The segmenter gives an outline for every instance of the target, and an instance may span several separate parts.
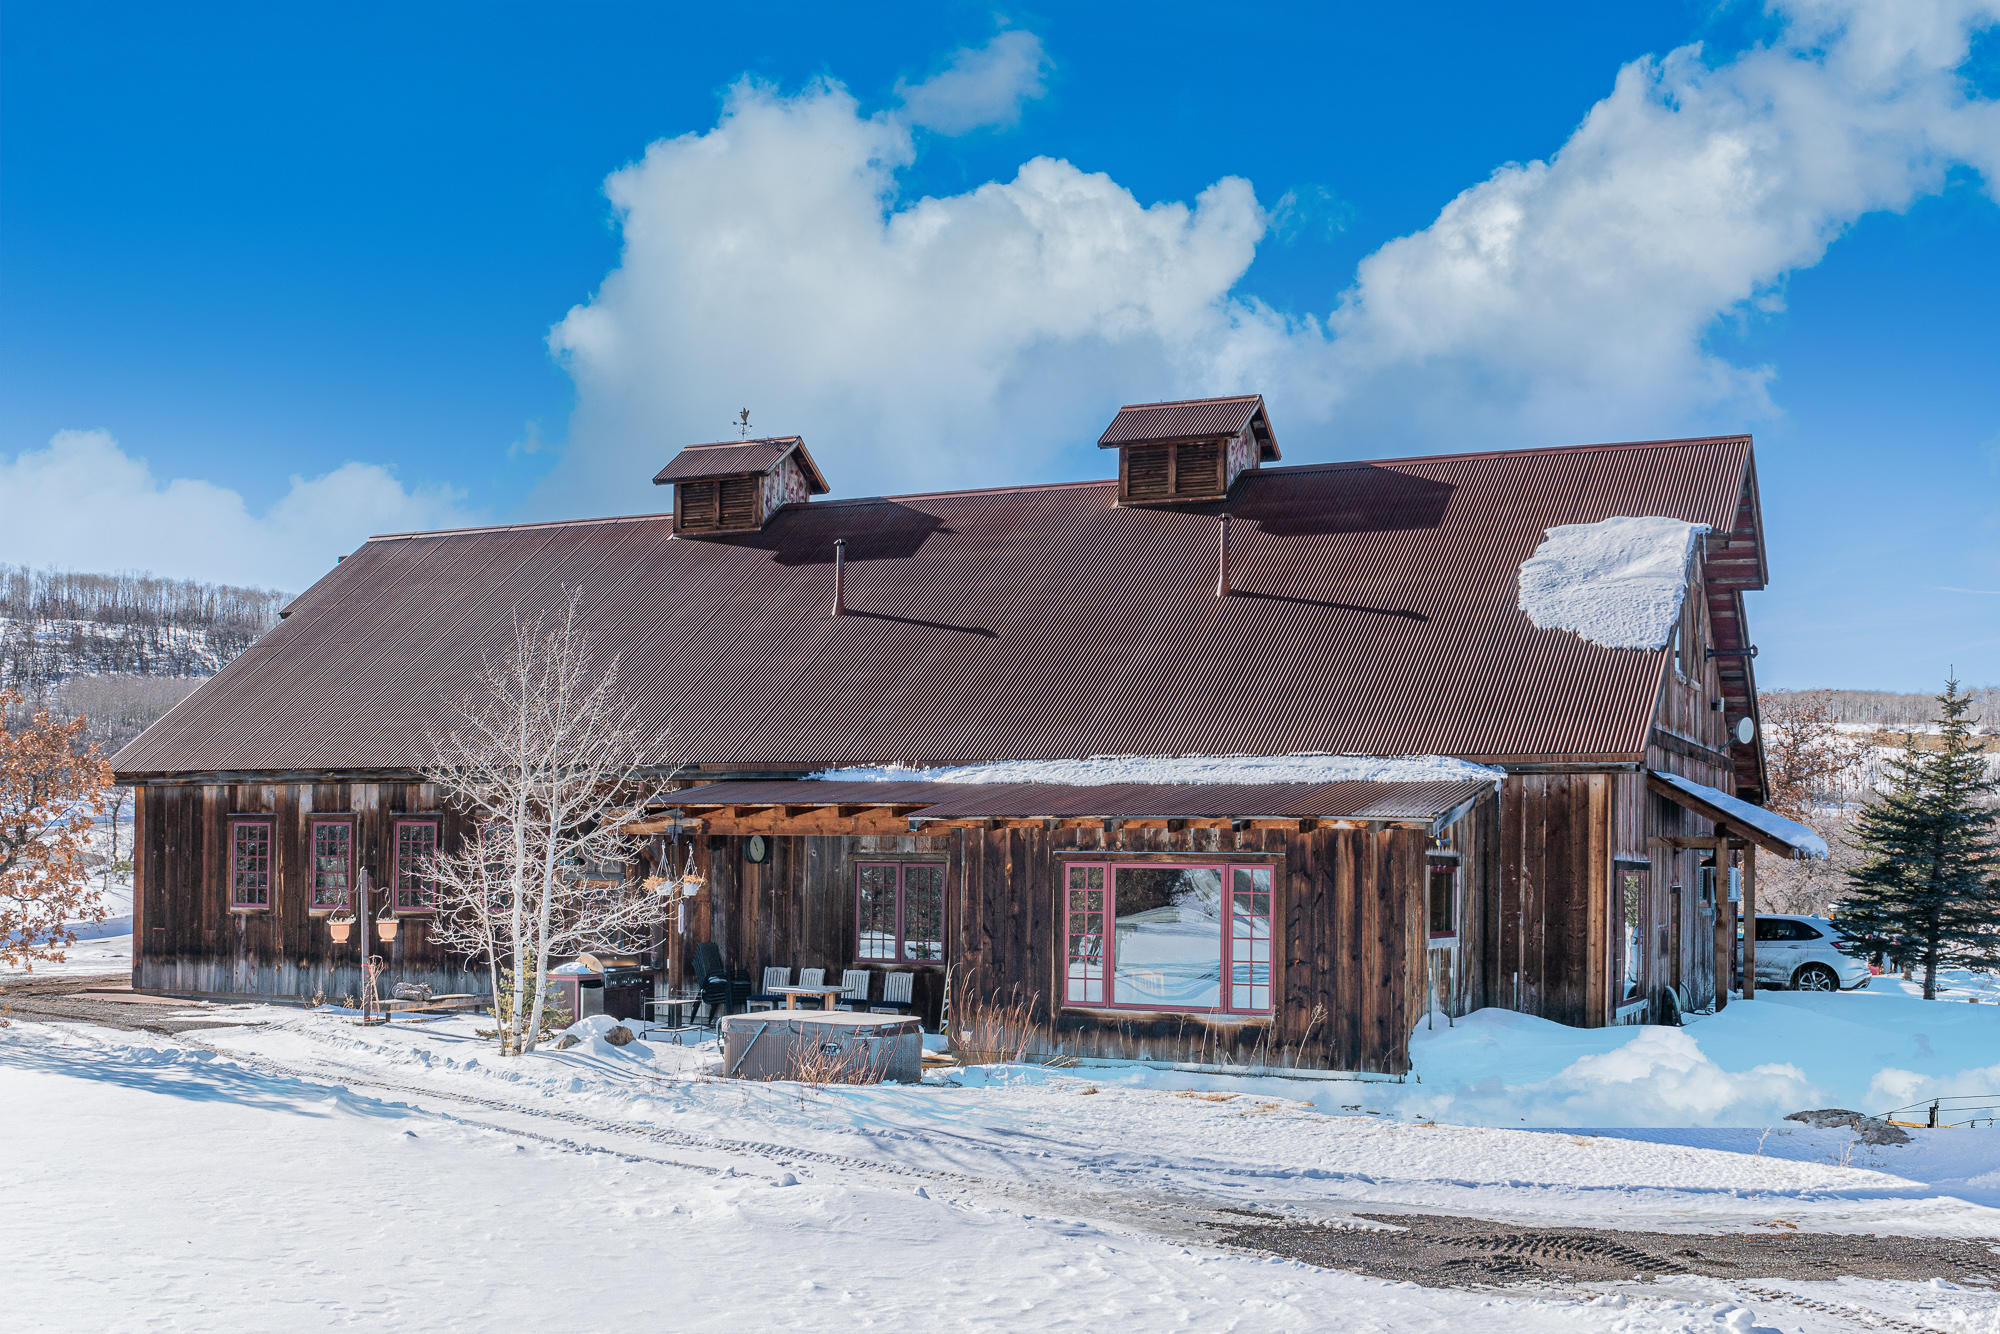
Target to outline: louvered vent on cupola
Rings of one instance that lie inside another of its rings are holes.
[[[1120,504],[1142,504],[1211,500],[1226,497],[1240,473],[1280,457],[1260,394],[1243,396],[1123,406],[1100,438],[1099,447],[1120,449]]]
[[[654,479],[655,484],[675,486],[674,527],[676,534],[720,534],[760,530],[777,511],[830,490],[798,436],[726,441],[685,447]]]

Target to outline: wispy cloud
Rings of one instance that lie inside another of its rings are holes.
[[[1949,593],[1985,596],[2000,596],[2000,589],[1985,589],[1948,586],[1933,586],[1935,590]]]
[[[1018,123],[1023,103],[1043,96],[1050,63],[1039,36],[1024,30],[1004,30],[982,46],[959,48],[948,59],[943,69],[923,82],[897,84],[905,118],[913,125],[950,136],[988,127],[1004,128]]]

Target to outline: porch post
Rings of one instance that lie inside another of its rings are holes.
[[[1756,918],[1755,870],[1758,847],[1754,841],[1746,840],[1743,852],[1742,884],[1743,934],[1743,967],[1742,990],[1745,999],[1754,999],[1756,993],[1755,960]]]
[[[1729,854],[1726,835],[1718,835],[1712,843],[1717,883],[1714,921],[1715,981],[1715,1009],[1719,1012],[1728,1004],[1733,956],[1729,934],[1731,914],[1727,891],[1727,874]]]

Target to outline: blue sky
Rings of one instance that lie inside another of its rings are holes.
[[[774,5],[717,13],[657,5],[10,5],[0,35],[0,489],[10,493],[0,558],[300,586],[372,530],[660,508],[649,474],[687,440],[717,438],[742,404],[761,430],[803,432],[840,494],[1103,475],[1094,437],[1119,401],[1261,388],[1290,462],[1747,429],[1755,431],[1774,585],[1750,606],[1763,683],[1933,689],[1950,664],[1975,683],[2000,679],[2000,120],[2000,10],[1992,5],[1804,1],[1770,11],[1747,5],[1344,7],[1095,6],[1035,11],[946,4],[876,7],[865,24],[835,6]]]

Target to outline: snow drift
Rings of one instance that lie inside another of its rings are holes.
[[[1690,561],[1697,537],[1711,530],[1706,525],[1659,517],[1615,517],[1591,524],[1561,525],[1547,529],[1545,539],[1520,568],[1518,606],[1538,628],[1567,630],[1605,647],[1657,650],[1668,645],[1681,612]]]
[[[997,784],[1028,783],[1074,786],[1100,786],[1118,784],[1272,784],[1281,783],[1490,781],[1497,784],[1504,774],[1498,769],[1440,755],[1381,757],[1318,754],[1276,756],[1189,756],[1179,757],[1099,756],[1084,760],[1012,761],[937,768],[882,766],[825,769],[808,776],[818,780]]]

